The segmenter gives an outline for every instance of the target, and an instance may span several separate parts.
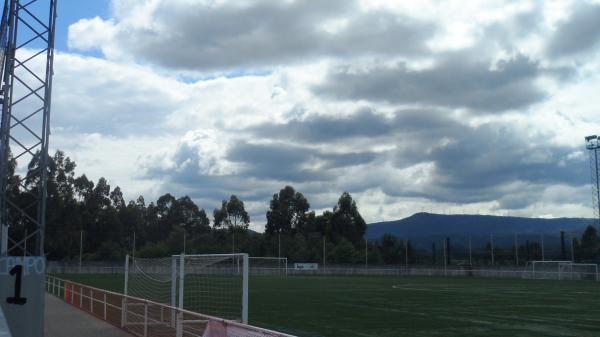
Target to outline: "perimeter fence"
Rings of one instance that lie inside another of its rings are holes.
[[[189,311],[169,305],[105,290],[78,283],[52,276],[46,276],[46,292],[57,297],[78,308],[136,336],[147,337],[267,337],[294,337],[294,336],[233,321]]]
[[[260,267],[254,269],[250,266],[249,274],[253,276],[371,276],[391,276],[458,277],[499,278],[514,278],[537,279],[541,278],[567,280],[595,280],[599,277],[596,269],[563,268],[546,270],[541,275],[539,270],[531,269],[529,265],[520,265],[494,266],[461,264],[443,266],[425,265],[421,266],[413,265],[377,265],[373,266],[357,265],[331,265],[321,266],[317,269],[295,269],[291,265],[286,274],[282,274],[281,269]],[[60,275],[71,274],[123,274],[123,267],[119,264],[110,265],[109,263],[88,265],[84,265],[80,269],[78,265],[63,264],[55,262],[49,262],[47,270],[48,274]],[[567,267],[569,262],[565,261],[561,264]],[[598,266],[593,264],[587,265]]]

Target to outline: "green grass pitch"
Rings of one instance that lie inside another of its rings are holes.
[[[600,283],[581,281],[552,281],[508,279],[409,277],[250,277],[250,323],[255,325],[303,336],[347,337],[352,336],[394,337],[399,336],[511,336],[600,336]],[[98,287],[121,292],[123,287],[123,275],[57,275],[65,278]]]

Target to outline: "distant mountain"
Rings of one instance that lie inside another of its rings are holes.
[[[581,234],[587,225],[594,223],[594,219],[584,218],[533,218],[485,215],[449,215],[425,213],[417,213],[409,217],[400,220],[374,223],[368,225],[366,237],[370,239],[378,239],[386,233],[390,233],[401,239],[417,239],[470,236],[480,238],[487,237],[491,234],[498,237],[509,237],[515,234],[526,237],[531,236],[538,236],[542,233],[549,236],[558,236],[561,230]]]

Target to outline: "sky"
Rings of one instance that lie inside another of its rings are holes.
[[[600,3],[596,1],[384,1],[346,0],[314,1],[286,0],[103,0],[87,1],[61,0],[58,7],[51,147],[62,150],[77,162],[77,173],[93,178],[106,177],[112,187],[120,186],[128,200],[143,195],[148,202],[167,192],[177,196],[188,195],[210,213],[233,193],[243,199],[253,221],[252,228],[261,230],[271,196],[288,184],[305,195],[316,212],[332,208],[343,191],[351,192],[366,222],[394,220],[419,212],[496,214],[537,217],[592,216],[589,164],[583,136],[600,133]]]

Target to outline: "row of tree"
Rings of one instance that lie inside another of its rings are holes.
[[[138,256],[156,257],[179,253],[185,249],[185,253],[216,253],[245,252],[253,256],[283,256],[295,262],[322,262],[325,253],[327,263],[364,263],[366,259],[372,264],[443,263],[441,247],[430,249],[414,249],[410,241],[403,241],[390,234],[384,235],[381,239],[367,243],[364,238],[367,226],[350,194],[343,192],[334,207],[320,214],[311,211],[309,202],[305,196],[290,186],[286,186],[272,196],[266,216],[265,233],[259,233],[249,230],[250,218],[243,201],[234,194],[212,212],[212,218],[188,196],[176,197],[168,193],[147,204],[143,196],[126,203],[120,187],[111,188],[105,177],[93,182],[85,174],[75,176],[76,163],[59,150],[49,159],[46,240],[46,252],[50,260],[77,260],[82,245],[85,260],[120,260],[135,249]],[[594,228],[590,226],[579,241],[573,243],[579,260],[591,260],[600,256],[600,241]],[[11,191],[26,202],[27,196],[17,185],[10,185]],[[24,235],[28,228],[12,228],[13,232]],[[531,247],[532,256],[538,249],[533,243]],[[36,168],[35,163],[30,163],[29,170]],[[10,174],[16,175],[13,166]],[[530,247],[524,248],[529,253]]]
[[[60,150],[49,159],[46,240],[46,252],[50,260],[78,259],[81,245],[85,259],[96,260],[119,260],[136,249],[138,256],[164,256],[181,252],[185,248],[187,253],[212,253],[247,252],[255,256],[277,256],[281,242],[297,261],[321,261],[323,244],[333,253],[353,249],[360,244],[366,230],[366,224],[359,212],[356,203],[349,193],[343,192],[333,210],[316,215],[303,195],[290,186],[286,186],[273,196],[266,216],[267,220],[264,233],[259,233],[249,230],[250,218],[241,199],[233,195],[212,212],[212,218],[188,196],[176,197],[168,193],[149,203],[141,196],[126,203],[120,187],[111,188],[106,179],[101,177],[96,183],[83,174],[78,177],[75,173],[76,164]],[[20,193],[17,186],[14,193]]]

